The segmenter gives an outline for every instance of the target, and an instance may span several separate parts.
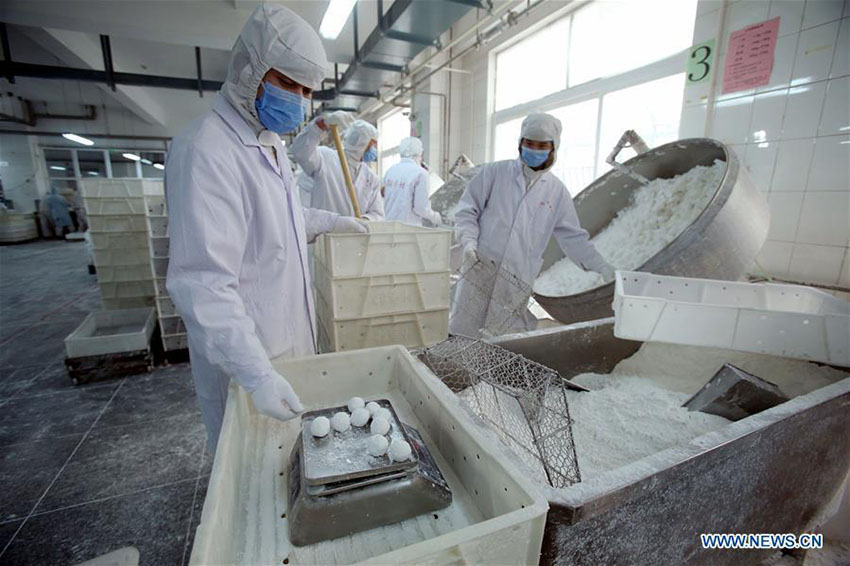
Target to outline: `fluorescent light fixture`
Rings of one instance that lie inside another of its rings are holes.
[[[94,145],[94,141],[91,140],[73,133],[63,133],[62,136],[66,139],[86,146],[90,146]]]
[[[140,161],[141,157],[138,155],[131,153],[123,153],[122,156],[127,159],[129,160],[136,161]]]
[[[99,176],[99,173],[95,171],[88,171],[87,174],[91,176]]]
[[[142,158],[140,162],[146,165],[152,165],[152,161],[148,160],[149,159]]]
[[[348,18],[357,0],[330,0],[320,26],[320,33],[325,39],[334,40],[338,37]]]
[[[164,170],[165,168],[164,164],[160,163],[155,163],[154,162],[153,167],[160,170]]]
[[[66,171],[66,167],[62,166],[57,166],[53,165],[55,166],[50,166],[51,171],[52,170],[59,171]]]

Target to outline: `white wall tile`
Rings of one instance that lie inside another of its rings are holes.
[[[696,16],[692,44],[697,44],[707,41],[716,37],[721,21],[721,10],[715,10],[708,13]]]
[[[744,161],[746,165],[752,180],[760,191],[764,192],[769,192],[779,144],[767,142],[755,144],[748,144]]]
[[[786,87],[790,84],[796,52],[799,34],[793,34],[783,37],[779,37],[776,42],[774,56],[774,62],[769,83],[756,89],[756,92],[762,92]]]
[[[820,137],[815,142],[810,174],[808,180],[807,191],[850,191],[850,136],[834,136]]]
[[[797,232],[796,241],[802,243],[845,246],[850,245],[850,191],[842,192],[823,192],[819,191],[805,193]]]
[[[705,104],[707,103],[711,89],[711,81],[705,81],[694,85],[686,85],[683,95],[683,107]],[[718,83],[718,91],[719,91],[722,74],[721,66],[717,63],[713,72],[720,73],[717,77]]]
[[[804,282],[820,283],[833,285],[837,284],[845,250],[843,247],[824,246],[805,244],[795,244],[789,268],[789,278]]]
[[[850,0],[844,0],[844,7],[842,17],[846,18],[850,16]]]
[[[819,136],[837,134],[842,134],[850,132],[850,77],[829,80],[827,88],[825,102],[818,131]]]
[[[722,6],[722,0],[698,0],[696,11],[696,17],[706,14],[710,12],[719,10]]]
[[[838,77],[850,75],[850,48],[846,48],[850,45],[850,18],[845,18],[841,20],[836,46],[844,46],[846,47],[835,49],[831,68],[830,77]],[[846,4],[850,7],[850,1]]]
[[[723,142],[733,144],[744,143],[748,141],[748,133],[752,110],[753,96],[746,96],[718,102],[715,106],[711,132],[711,136]]]
[[[800,33],[796,52],[791,84],[795,86],[827,78],[829,74],[839,27],[839,20],[831,23],[808,29]]]
[[[775,193],[771,192],[768,197],[769,206],[771,215],[768,239],[790,242],[794,241],[797,229],[804,193],[802,192],[787,192]]]
[[[756,95],[754,99],[749,139],[752,142],[761,142],[777,140],[781,137],[782,129],[782,123],[787,99],[788,89],[783,89]]]
[[[845,249],[845,253],[839,278],[839,285],[845,287],[850,287],[850,248]],[[846,297],[845,300],[850,300]]]
[[[822,112],[826,89],[826,82],[819,82],[789,89],[782,127],[781,139],[795,139],[813,137],[817,134]]]
[[[833,21],[841,18],[843,5],[843,0],[807,0],[805,4],[805,9],[803,19],[803,28],[805,29]]]
[[[721,51],[726,52],[728,45],[730,35],[734,32],[753,24],[761,22],[769,18],[768,17],[770,2],[762,0],[740,0],[730,5],[727,9],[726,22],[726,28],[720,49]]]
[[[717,77],[717,88],[715,92],[715,101],[723,101],[742,97],[755,94],[756,90],[755,88],[750,88],[723,93],[723,70],[725,66],[726,57],[725,53],[718,52],[715,68],[719,74]]]
[[[793,244],[789,242],[782,242],[767,240],[762,248],[756,260],[756,264],[751,271],[760,272],[768,274],[777,277],[782,277],[786,276],[789,268],[791,256],[793,248]]]
[[[680,119],[679,130],[679,138],[703,137],[705,134],[705,128],[707,117],[707,105],[703,104],[702,105],[690,106],[683,108]]]
[[[768,19],[772,19],[775,17],[780,17],[780,25],[778,34],[781,36],[799,32],[801,25],[805,1],[797,0],[771,0],[770,5]]]
[[[778,191],[804,191],[805,189],[814,149],[814,139],[780,141],[779,146],[771,187],[771,192]]]

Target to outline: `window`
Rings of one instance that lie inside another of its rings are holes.
[[[567,62],[569,27],[569,18],[563,18],[496,55],[496,84],[495,97],[496,111],[539,98],[563,89],[567,82]]]
[[[76,150],[80,169],[80,174],[82,178],[95,177],[107,177],[107,174],[104,151],[100,150],[93,150],[89,151],[83,150]]]
[[[411,135],[411,126],[408,114],[400,110],[381,118],[378,122],[379,138],[378,142],[379,146],[379,176],[383,178],[383,175],[389,167],[399,161],[398,148],[401,140]]]
[[[61,149],[46,149],[44,153],[49,177],[58,179],[67,178],[73,179],[75,177],[72,154],[71,150]]]
[[[548,112],[561,120],[563,128],[558,158],[552,171],[575,195],[610,168],[604,160],[625,129],[635,129],[651,147],[677,139],[684,84],[683,57],[678,57],[691,43],[697,0],[593,0],[531,36],[494,55],[496,78],[492,138],[492,160],[516,158],[521,122],[529,112]],[[630,150],[624,150],[617,159],[628,160]],[[539,68],[540,52],[545,53]]]

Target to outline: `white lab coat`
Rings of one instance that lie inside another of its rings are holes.
[[[588,232],[581,228],[571,196],[562,182],[546,171],[527,190],[521,159],[489,163],[471,180],[460,201],[455,217],[455,233],[460,244],[475,243],[479,256],[514,275],[530,289],[541,268],[543,254],[550,238],[554,236],[567,256],[585,269],[599,270],[607,264],[590,242]],[[481,303],[480,298],[469,294],[475,290],[462,279],[455,290],[450,322],[450,333],[476,337],[488,313],[482,312],[477,316],[470,316],[468,305]],[[532,330],[537,324],[531,314],[524,311],[516,315],[511,331]],[[513,290],[493,289],[494,296],[511,296]]]
[[[311,204],[313,208],[325,210],[346,216],[354,216],[354,211],[345,182],[338,155],[337,150],[317,145],[323,133],[314,121],[302,130],[292,143],[291,150],[294,158],[301,167],[314,181]],[[363,163],[348,159],[349,168],[362,217],[369,220],[382,220],[384,216],[384,206],[380,191],[380,181],[376,174]]]
[[[276,155],[260,145],[257,133],[222,95],[217,96],[213,108],[173,141],[166,168],[166,194],[169,214],[170,258],[167,280],[168,291],[186,325],[194,380],[210,443],[214,452],[223,417],[229,382],[232,377],[250,393],[274,371],[269,359],[279,356],[301,356],[315,353],[314,307],[307,261],[307,241],[332,227],[338,215],[302,207],[285,150],[278,137],[274,135]]]
[[[402,158],[400,162],[389,168],[384,177],[385,197],[385,213],[386,219],[421,226],[425,219],[435,225],[440,223],[439,215],[431,209],[429,198],[429,179],[428,172],[421,167],[413,158]]]

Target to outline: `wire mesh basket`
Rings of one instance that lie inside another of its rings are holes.
[[[557,372],[495,345],[462,336],[451,336],[447,340],[419,351],[419,358],[480,418],[494,427],[511,449],[519,456],[529,455],[533,459],[527,460],[540,475],[540,479],[557,488],[566,487],[582,481],[575,450],[565,385]]]
[[[527,329],[528,303],[532,293],[532,287],[518,276],[494,261],[483,258],[468,267],[464,266],[456,274],[457,285],[452,314],[452,318],[458,322],[453,325],[453,333],[475,338],[482,336],[498,336]]]

